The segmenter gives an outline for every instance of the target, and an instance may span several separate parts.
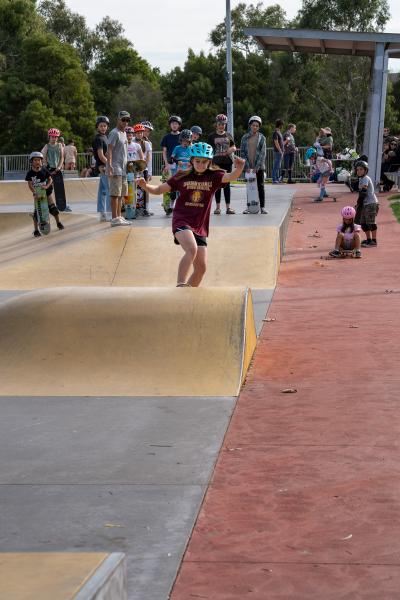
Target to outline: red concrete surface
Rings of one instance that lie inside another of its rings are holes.
[[[296,600],[394,600],[400,598],[400,344],[399,224],[395,221],[386,196],[380,195],[378,247],[364,249],[362,259],[320,260],[333,247],[342,206],[354,203],[356,198],[337,184],[329,186],[329,192],[338,194],[338,202],[311,203],[316,187],[300,185],[295,197],[287,244],[276,291],[268,316],[277,320],[265,323],[249,375],[236,407],[220,456],[172,593],[171,600],[209,599]],[[296,393],[281,393],[288,388],[297,389]]]

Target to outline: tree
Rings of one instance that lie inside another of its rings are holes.
[[[281,28],[287,26],[286,14],[279,4],[264,7],[262,1],[255,4],[246,5],[246,3],[241,2],[231,11],[232,47],[233,48],[247,54],[251,52],[262,52],[255,41],[243,33],[244,27],[272,27]],[[226,44],[226,26],[224,21],[215,27],[210,34],[209,39],[213,46],[220,50],[225,48]]]
[[[84,67],[88,69],[92,62],[96,51],[97,42],[96,38],[87,25],[85,17],[71,11],[66,5],[64,0],[42,0],[38,6],[38,14],[42,16],[45,21],[47,32],[53,32],[62,43],[72,45],[77,51]]]
[[[387,0],[303,0],[303,4],[295,20],[294,25],[301,28],[332,30],[355,31],[383,31],[384,28],[390,17],[389,5]]]

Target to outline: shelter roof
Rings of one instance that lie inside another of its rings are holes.
[[[309,29],[286,29],[264,28],[245,28],[244,33],[255,38],[262,48],[269,51],[284,51],[306,53],[315,53],[374,57],[377,43],[383,43],[386,50],[400,50],[400,34],[388,33],[313,30]]]

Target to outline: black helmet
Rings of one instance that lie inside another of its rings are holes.
[[[180,117],[176,115],[171,115],[169,118],[168,122],[170,125],[170,123],[175,121],[176,122],[180,125],[182,125],[182,121],[181,117]]]
[[[202,135],[202,128],[199,126],[195,125],[190,128],[190,130],[191,132],[199,135]]]
[[[369,167],[367,162],[361,160],[357,160],[359,161],[356,161],[355,166],[356,168],[361,167],[368,173]]]
[[[107,116],[101,115],[103,116],[98,116],[96,119],[96,126],[97,128],[100,123],[107,123],[105,124],[109,125],[109,120]]]
[[[183,129],[180,133],[179,137],[179,141],[186,140],[191,141],[192,137],[192,131],[187,129]]]

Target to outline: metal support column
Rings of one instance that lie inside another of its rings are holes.
[[[226,99],[228,123],[227,128],[228,131],[233,137],[234,133],[233,108],[233,103],[232,60],[231,37],[231,15],[230,0],[226,0],[226,17],[225,21],[226,27],[226,68],[227,90],[227,95]]]
[[[387,55],[385,55],[385,47],[384,43],[376,43],[375,55],[373,67],[372,88],[372,97],[370,119],[370,131],[368,149],[369,174],[375,186],[379,185],[380,175],[382,149],[383,127],[383,122],[385,114],[386,94],[386,86],[383,81],[387,78]]]

